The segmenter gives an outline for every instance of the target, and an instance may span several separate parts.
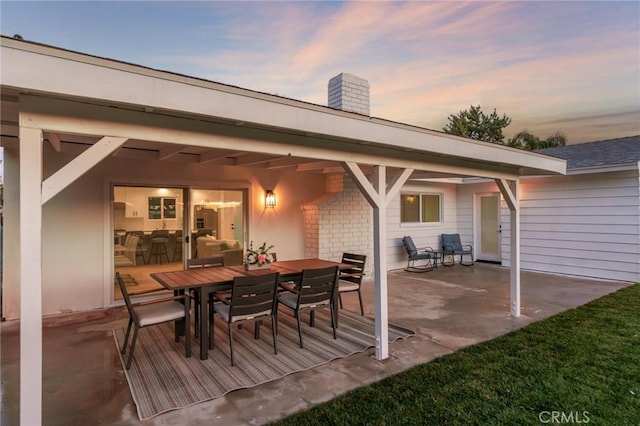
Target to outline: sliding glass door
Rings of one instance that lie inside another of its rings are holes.
[[[114,185],[113,190],[112,217],[114,274],[119,271],[132,292],[162,287],[149,275],[152,273],[184,269],[185,259],[222,256],[226,265],[241,265],[243,259],[245,243],[247,191],[242,189],[190,189],[175,187],[161,187]],[[114,301],[122,298],[117,284],[114,279]]]
[[[192,189],[191,194],[191,212],[192,216],[191,243],[191,258],[202,258],[214,256],[223,256],[225,265],[229,266],[241,264],[245,247],[246,211],[246,204],[247,194],[246,190],[224,189]]]
[[[182,269],[184,250],[184,228],[186,213],[186,189],[182,188],[152,187],[115,185],[113,189],[112,219],[113,233],[113,261],[115,272],[120,272],[127,286],[132,288],[132,292],[161,287],[149,275],[154,272]],[[114,281],[114,299],[120,299],[121,295],[116,283]]]

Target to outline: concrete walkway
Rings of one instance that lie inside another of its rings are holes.
[[[515,319],[509,316],[509,270],[493,265],[477,264],[472,267],[455,266],[424,273],[390,272],[388,281],[389,293],[389,321],[414,330],[418,335],[390,345],[390,358],[384,362],[376,361],[373,349],[314,369],[294,374],[279,380],[256,387],[232,392],[225,397],[161,415],[142,423],[138,421],[136,411],[114,344],[111,329],[126,325],[126,314],[122,309],[72,315],[47,319],[44,332],[44,425],[88,424],[211,425],[263,424],[331,399],[340,394],[473,344],[494,338],[530,323],[578,306],[631,284],[564,277],[526,272],[522,272],[522,317]],[[17,322],[6,322],[1,325],[2,376],[0,425],[18,425],[19,330]],[[364,295],[367,315],[373,316],[373,282],[366,282]],[[345,309],[358,310],[356,295],[345,295]]]

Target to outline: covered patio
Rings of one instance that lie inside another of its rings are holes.
[[[40,399],[48,397],[41,385],[48,380],[40,365],[47,367],[49,352],[42,333],[43,317],[64,312],[103,310],[119,305],[113,298],[114,249],[111,211],[113,188],[118,185],[176,187],[185,191],[215,182],[218,187],[243,190],[247,199],[245,245],[251,240],[268,241],[278,247],[278,258],[332,257],[345,251],[344,240],[331,239],[330,253],[319,252],[320,244],[308,251],[302,209],[332,194],[331,177],[340,176],[356,187],[359,195],[349,200],[366,200],[359,218],[348,205],[344,215],[349,227],[365,222],[366,228],[358,231],[362,249],[370,258],[373,297],[369,311],[375,319],[375,358],[380,362],[392,357],[387,346],[389,310],[387,272],[400,256],[388,242],[390,217],[399,209],[400,192],[407,181],[419,186],[430,180],[448,180],[450,186],[465,176],[494,180],[509,210],[510,271],[508,275],[509,299],[500,315],[517,318],[521,315],[519,249],[519,179],[527,175],[565,174],[565,161],[363,115],[74,52],[2,37],[2,52],[3,142],[6,166],[5,245],[19,248],[4,257],[3,313],[10,319],[20,319],[21,423],[38,424],[48,415],[40,410]],[[278,183],[286,196],[278,209],[266,212],[263,193]],[[437,224],[441,232],[457,232],[456,214],[449,214]],[[443,189],[441,210],[455,211],[455,190]],[[107,334],[112,327],[90,324],[85,315],[82,331],[96,327]],[[195,229],[187,214],[181,226],[185,233]],[[75,359],[91,352],[83,343],[74,354]]]
[[[471,267],[439,268],[430,273],[416,274],[395,270],[388,273],[389,307],[389,321],[416,331],[416,336],[391,344],[388,359],[382,363],[376,360],[374,349],[291,375],[256,387],[232,392],[224,397],[160,415],[142,423],[160,425],[181,424],[200,425],[215,423],[220,425],[261,424],[278,419],[325,401],[345,392],[455,351],[460,348],[487,340],[563,311],[580,305],[628,285],[628,283],[601,281],[527,272],[522,272],[522,297],[526,302],[519,318],[513,318],[509,313],[510,293],[510,271],[497,265],[478,263]],[[112,329],[126,326],[126,313],[123,308],[46,318],[43,336],[44,359],[43,374],[43,418],[46,425],[89,424],[139,424],[136,411],[112,337]],[[2,326],[2,403],[0,424],[18,424],[19,404],[17,399],[19,382],[19,328],[17,322],[4,322]],[[365,315],[374,316],[374,283],[370,281],[364,285]],[[357,298],[347,295],[344,299],[346,309],[358,312]]]

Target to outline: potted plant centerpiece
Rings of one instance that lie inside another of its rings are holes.
[[[274,260],[273,255],[269,252],[275,246],[271,245],[267,246],[266,242],[254,250],[253,241],[251,241],[245,257],[245,270],[266,269],[271,269],[271,264]]]

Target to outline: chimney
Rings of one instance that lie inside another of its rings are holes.
[[[353,112],[369,116],[370,114],[370,108],[369,85],[368,81],[351,74],[345,73],[341,73],[329,80],[328,89],[328,106],[332,108],[339,109],[350,112]]]

